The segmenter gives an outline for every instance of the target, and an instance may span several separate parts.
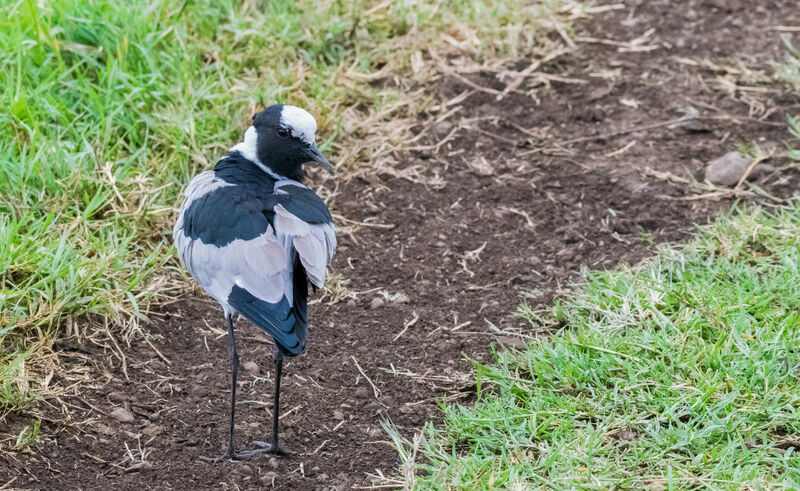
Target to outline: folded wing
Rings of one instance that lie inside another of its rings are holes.
[[[300,183],[281,181],[275,184],[274,194],[260,195],[256,192],[235,192],[205,173],[197,177],[203,182],[190,184],[174,234],[181,261],[198,281],[229,313],[238,312],[272,335],[279,347],[288,355],[296,355],[303,351],[307,336],[307,295],[308,279],[317,287],[323,287],[327,267],[336,245],[335,232],[327,207],[318,196]],[[214,223],[214,231],[200,227],[201,223]]]

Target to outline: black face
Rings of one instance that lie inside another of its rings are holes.
[[[271,105],[263,111],[255,115],[252,121],[258,135],[256,152],[260,162],[271,168],[276,174],[297,180],[302,180],[304,173],[301,167],[303,163],[315,160],[309,155],[313,154],[312,145],[292,135],[291,129],[281,124],[281,113],[283,105]]]

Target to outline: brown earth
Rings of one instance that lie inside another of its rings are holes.
[[[652,254],[654,242],[688,240],[696,226],[733,204],[733,197],[713,198],[690,181],[703,178],[704,164],[742,142],[777,148],[786,137],[785,114],[798,111],[800,100],[778,85],[759,80],[755,72],[772,73],[771,63],[782,58],[784,49],[774,25],[800,26],[800,10],[795,1],[740,2],[719,0],[671,2],[665,0],[633,3],[603,12],[577,25],[577,50],[563,61],[546,66],[547,84],[535,86],[535,77],[498,103],[492,90],[503,90],[510,79],[489,72],[468,77],[484,88],[446,108],[461,108],[440,123],[443,111],[420,114],[418,147],[401,155],[401,169],[422,168],[415,181],[380,175],[343,184],[334,213],[369,225],[343,236],[331,271],[349,281],[339,290],[352,296],[330,306],[327,299],[311,307],[312,337],[307,353],[285,364],[282,398],[282,440],[300,455],[206,465],[197,456],[221,453],[226,437],[229,374],[221,309],[199,293],[154,315],[148,329],[158,337],[155,346],[170,363],[164,363],[144,341],[125,352],[128,382],[113,351],[66,338],[61,349],[91,356],[107,380],[68,403],[72,418],[70,425],[58,424],[56,408],[42,427],[46,436],[33,453],[6,457],[0,479],[11,487],[50,489],[253,489],[274,486],[281,489],[340,489],[370,485],[375,474],[394,475],[399,461],[380,422],[390,420],[408,437],[439,414],[437,404],[446,397],[468,402],[476,390],[469,380],[470,360],[491,361],[491,343],[520,346],[520,335],[544,333],[512,315],[523,293],[532,307],[541,309],[564,287],[580,279],[581,268],[608,268]],[[238,339],[243,364],[253,360],[258,367],[242,374],[237,419],[239,447],[255,439],[269,439],[271,396],[271,341],[241,321]],[[793,195],[799,176],[778,157],[770,162],[780,170],[760,175],[755,184],[777,199]],[[473,88],[457,78],[446,78],[429,89],[442,104]],[[121,423],[110,415],[119,406],[130,412],[134,421]],[[10,416],[10,435],[29,420]],[[671,125],[659,124],[693,113],[701,117]],[[654,29],[640,44],[612,44],[633,40]]]

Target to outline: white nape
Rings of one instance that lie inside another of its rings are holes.
[[[292,105],[284,105],[281,112],[281,123],[292,130],[292,135],[304,141],[309,144],[315,144],[315,135],[317,127],[317,123],[312,115],[303,109]]]
[[[258,139],[256,130],[254,126],[250,126],[246,131],[244,135],[244,141],[239,143],[230,149],[233,151],[238,151],[247,159],[255,163],[260,164],[257,154],[257,139]]]
[[[246,131],[244,137],[244,141],[239,143],[230,149],[231,152],[236,151],[240,152],[244,158],[252,162],[272,177],[278,180],[285,180],[287,177],[279,175],[260,161],[257,154],[257,143],[258,137],[257,132],[254,126],[250,126]]]

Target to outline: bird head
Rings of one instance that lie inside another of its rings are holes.
[[[303,109],[295,106],[278,104],[267,107],[253,117],[253,125],[246,131],[244,141],[231,150],[238,150],[247,158],[269,173],[298,180],[303,179],[302,165],[308,163],[325,169],[333,174],[333,166],[321,153],[315,142],[316,122],[313,116]]]

